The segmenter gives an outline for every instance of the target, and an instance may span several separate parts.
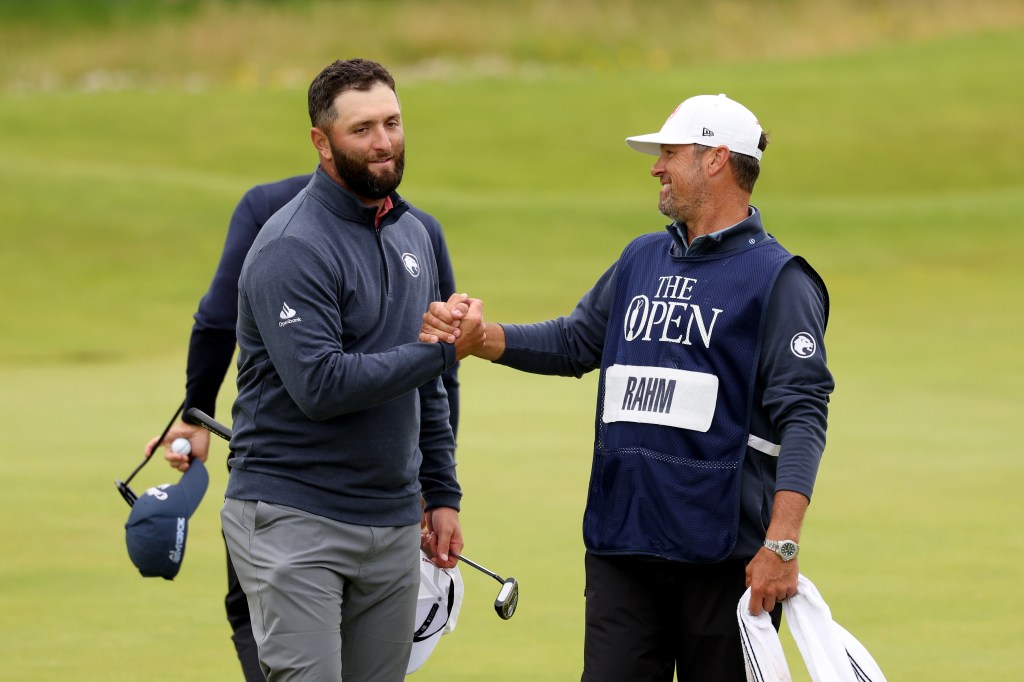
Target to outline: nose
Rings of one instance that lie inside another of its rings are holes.
[[[661,154],[655,163],[650,170],[650,174],[654,177],[659,177],[666,172],[665,154]]]
[[[375,149],[390,150],[393,145],[392,141],[387,129],[380,127],[376,129],[373,139],[373,146]]]

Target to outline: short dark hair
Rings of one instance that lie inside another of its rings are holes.
[[[730,163],[734,176],[739,187],[748,193],[752,193],[755,184],[759,176],[760,166],[759,160],[751,156],[730,151]],[[757,148],[763,152],[769,143],[768,135],[762,131]],[[705,145],[696,144],[696,153],[700,156],[713,148]]]
[[[339,115],[334,105],[336,97],[343,92],[350,90],[369,90],[379,84],[387,85],[391,90],[395,91],[395,81],[386,68],[374,61],[363,59],[336,60],[324,68],[313,80],[308,91],[308,109],[312,126],[325,131]]]

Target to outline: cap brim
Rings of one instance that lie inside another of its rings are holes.
[[[199,505],[207,489],[209,481],[209,475],[203,462],[194,456],[190,462],[189,467],[184,473],[177,485],[185,499],[187,516],[191,517]]]
[[[428,638],[417,642],[413,642],[406,673],[407,675],[414,672],[422,666],[430,656],[437,645],[443,633],[439,631]]]
[[[657,156],[661,154],[662,136],[658,133],[630,137],[626,138],[626,143],[633,149],[639,152]]]
[[[661,155],[661,145],[681,145],[694,144],[700,141],[687,137],[675,137],[662,132],[643,135],[627,137],[625,142],[634,150],[647,154],[657,156]]]
[[[659,133],[650,134],[626,138],[626,143],[634,150],[647,154],[657,156],[661,155],[661,146],[669,144],[675,145],[706,144],[700,140],[673,138],[669,138]],[[760,150],[749,150],[739,151],[741,144],[721,144],[733,152],[743,154],[758,160],[762,159]]]

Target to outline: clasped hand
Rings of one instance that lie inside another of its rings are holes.
[[[445,302],[432,302],[427,312],[423,315],[419,341],[429,343],[443,342],[456,345],[456,359],[461,360],[470,355],[485,357],[487,337],[486,330],[487,326],[483,318],[483,301],[458,293],[453,295]]]

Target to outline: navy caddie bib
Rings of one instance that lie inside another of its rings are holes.
[[[597,405],[595,448],[583,530],[586,548],[596,554],[640,554],[687,562],[713,562],[726,558],[735,544],[738,530],[740,470],[747,446],[752,397],[759,356],[764,313],[776,277],[791,255],[770,236],[755,244],[731,251],[695,257],[671,257],[672,238],[666,232],[640,236],[626,247],[616,268],[616,292],[610,313],[603,353]]]

